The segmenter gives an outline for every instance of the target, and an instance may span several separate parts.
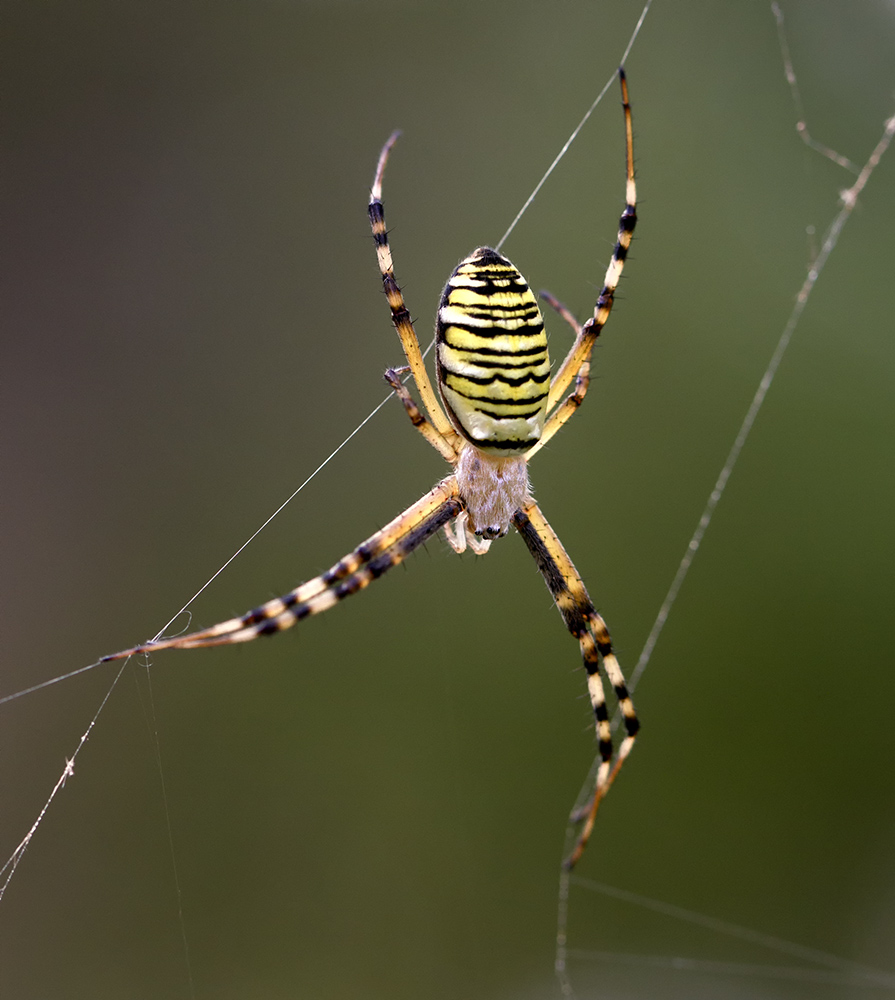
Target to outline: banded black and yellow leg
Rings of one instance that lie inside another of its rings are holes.
[[[576,377],[573,390],[547,418],[540,439],[526,454],[526,460],[530,461],[533,456],[546,445],[579,408],[587,392],[590,382],[590,359],[583,361]],[[538,295],[567,322],[574,332],[576,337],[580,336],[582,328],[571,310],[546,290],[542,290]]]
[[[390,307],[393,322],[399,337],[421,399],[431,421],[437,431],[452,444],[458,442],[458,436],[439,403],[426,370],[422,352],[400,289],[395,278],[382,201],[382,179],[389,154],[401,132],[396,131],[390,137],[381,151],[373,183],[368,209],[384,291]]]
[[[626,203],[620,219],[617,241],[604,278],[604,284],[596,304],[593,317],[582,326],[571,349],[559,369],[551,384],[548,400],[548,412],[556,406],[578,374],[583,364],[589,360],[595,342],[610,315],[616,290],[620,280],[636,223],[636,187],[634,173],[632,119],[624,70],[619,69],[626,134]]]
[[[274,599],[243,615],[190,634],[143,644],[103,658],[103,662],[170,648],[182,649],[215,646],[250,641],[262,635],[271,635],[290,628],[302,619],[329,609],[346,597],[357,592],[398,564],[442,527],[457,517],[464,509],[455,477],[451,475],[395,519],[318,577],[301,585],[282,597]]]
[[[554,598],[568,630],[578,640],[587,677],[588,691],[594,716],[601,762],[597,775],[595,792],[576,845],[566,864],[570,868],[578,861],[590,837],[599,805],[631,750],[640,726],[604,621],[596,611],[578,572],[559,540],[536,504],[532,502],[516,512],[512,522],[525,542]],[[601,667],[612,686],[623,716],[626,733],[613,765],[611,729],[600,672]]]
[[[582,403],[587,392],[590,382],[590,361],[586,360],[582,364],[576,376],[573,389],[546,421],[541,437],[538,442],[526,455],[527,460],[548,444],[552,438],[578,410]]]
[[[591,634],[602,659],[602,665],[614,690],[622,716],[626,734],[619,747],[614,764],[609,768],[605,756],[601,756],[601,765],[598,771],[594,793],[588,805],[572,816],[573,821],[583,823],[576,845],[564,865],[570,870],[580,858],[591,836],[600,804],[612,785],[633,746],[639,727],[633,704],[617,659],[612,651],[611,640],[605,623],[600,615],[594,611],[589,617]]]
[[[399,398],[412,424],[433,447],[452,465],[456,465],[458,458],[458,453],[453,446],[443,435],[439,433],[421,412],[399,376],[412,370],[408,367],[397,369],[387,369],[383,377]]]
[[[452,465],[456,465],[459,455],[447,441],[432,426],[418,408],[399,376],[408,372],[409,368],[386,370],[384,377],[401,401],[412,423],[423,435]],[[492,545],[490,540],[477,537],[472,532],[467,530],[468,514],[465,508],[453,522],[449,522],[444,525],[444,536],[455,552],[462,555],[469,547],[478,555],[485,555]]]

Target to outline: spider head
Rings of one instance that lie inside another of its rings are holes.
[[[462,449],[455,471],[461,497],[466,505],[469,526],[474,535],[488,541],[504,536],[507,532],[513,515],[529,499],[529,486],[526,461],[522,456],[507,457],[490,455],[468,443]]]
[[[480,537],[489,541],[499,537],[503,537],[507,532],[509,526],[494,525],[481,528],[477,527],[474,532],[476,536]]]

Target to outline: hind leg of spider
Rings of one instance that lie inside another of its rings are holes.
[[[539,292],[539,298],[543,299],[571,328],[576,338],[581,335],[582,326],[569,308],[546,289]]]
[[[426,370],[419,343],[411,319],[395,277],[382,200],[382,181],[389,154],[400,133],[396,131],[391,135],[380,153],[371,193],[368,209],[384,291],[390,307],[392,318],[424,407],[435,429],[450,442],[457,442],[458,436],[440,405]]]
[[[442,527],[457,517],[464,509],[455,477],[449,476],[408,509],[338,562],[325,573],[301,585],[282,597],[274,599],[247,613],[194,633],[147,643],[102,658],[103,662],[170,648],[197,648],[245,642],[290,628],[302,619],[327,610],[345,598],[363,589],[389,569],[398,564]]]
[[[583,401],[590,383],[590,360],[586,359],[581,363],[576,376],[573,390],[548,417],[539,440],[526,454],[526,458],[529,462],[535,454],[544,447],[575,413]],[[542,290],[538,295],[565,320],[575,333],[576,339],[581,336],[582,327],[569,309],[549,292]]]
[[[576,376],[573,389],[548,418],[544,426],[540,439],[526,454],[527,460],[548,444],[553,437],[568,421],[577,411],[585,398],[590,382],[590,360],[585,360],[581,365]]]
[[[578,573],[559,540],[536,504],[532,502],[515,513],[513,523],[525,542],[554,598],[568,630],[578,640],[587,677],[588,691],[594,716],[601,761],[597,772],[595,793],[573,852],[564,864],[570,869],[580,859],[590,837],[599,805],[629,754],[640,726],[604,621],[596,611]],[[611,730],[601,675],[601,667],[612,686],[623,716],[626,732],[613,765]]]
[[[442,455],[451,465],[456,465],[459,455],[452,444],[437,431],[426,419],[417,406],[399,376],[410,371],[409,366],[399,369],[388,369],[383,376],[401,401],[413,425]],[[452,523],[445,523],[444,528],[445,538],[457,554],[464,553],[468,546],[476,555],[483,555],[488,552],[492,541],[476,536],[468,527],[468,514],[464,509]]]
[[[387,369],[383,377],[399,398],[412,424],[433,447],[452,465],[456,465],[458,458],[458,453],[452,444],[428,421],[414,401],[406,387],[399,377],[411,371],[409,365],[398,369]]]
[[[619,69],[619,76],[621,87],[626,136],[626,185],[625,206],[620,218],[617,240],[604,279],[603,286],[595,307],[593,316],[580,328],[575,342],[560,367],[551,384],[548,400],[548,412],[553,409],[576,378],[583,364],[589,361],[594,344],[609,317],[630,246],[636,222],[636,187],[634,174],[632,118],[624,69]]]

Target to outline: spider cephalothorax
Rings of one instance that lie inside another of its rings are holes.
[[[460,494],[466,508],[468,534],[488,541],[506,535],[515,512],[531,501],[527,463],[522,456],[496,456],[485,452],[472,445],[464,444],[461,448],[455,472]],[[481,555],[487,550],[472,540],[472,545]]]
[[[588,841],[598,807],[633,745],[639,725],[605,623],[595,610],[579,574],[529,492],[528,462],[576,412],[588,389],[591,350],[610,313],[636,221],[632,123],[624,72],[620,70],[626,137],[626,197],[616,243],[592,317],[583,326],[548,293],[541,294],[573,328],[576,340],[552,379],[542,316],[536,299],[519,271],[496,250],[481,246],[459,263],[447,282],[436,317],[437,383],[444,406],[443,410],[428,376],[418,340],[394,274],[381,197],[383,173],[398,132],[391,136],[380,154],[368,207],[384,289],[409,367],[385,374],[419,433],[450,463],[453,472],[427,494],[322,575],[241,616],[187,635],[147,643],[104,658],[108,660],[169,648],[192,648],[242,642],[287,629],[303,618],[321,612],[368,585],[442,528],[449,542],[460,553],[468,546],[481,555],[513,525],[526,543],[571,634],[579,641],[601,756],[591,806],[582,813],[584,825],[568,864],[575,864]],[[601,670],[615,692],[627,731],[615,759]],[[399,376],[409,369],[426,412],[421,412]]]

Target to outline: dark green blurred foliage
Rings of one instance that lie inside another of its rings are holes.
[[[475,245],[496,241],[614,67],[639,12],[639,2],[539,4],[537,3],[7,4],[3,36],[4,292],[3,397],[3,695],[74,668],[153,634],[384,395],[380,371],[402,360],[380,290],[364,207],[378,149],[392,128],[403,128],[384,187],[398,276],[426,338],[444,277]],[[358,598],[269,644],[156,657],[150,687],[137,663],[123,677],[0,904],[0,994],[14,999],[189,997],[152,728],[158,728],[196,997],[543,997],[551,995],[556,886],[565,817],[594,751],[578,655],[521,543],[510,536],[485,559],[456,558],[440,540]],[[891,289],[895,155],[872,178],[814,295],[637,696],[644,736],[604,810],[580,874],[872,965],[891,963],[895,894],[891,639],[893,460]],[[850,177],[800,144],[771,14],[764,4],[656,2],[627,66],[635,117],[641,223],[585,408],[532,466],[536,493],[605,616],[630,671],[804,277],[807,262]],[[442,474],[442,464],[391,404],[194,604],[195,625],[237,613],[324,568],[420,495]],[[545,286],[586,316],[608,260],[623,196],[623,122],[613,90],[505,247],[535,289]],[[811,132],[862,163],[892,112],[892,6],[795,1],[785,11]],[[113,677],[110,666],[2,707],[2,857],[28,830]],[[570,945],[583,950],[793,965],[792,961],[575,889],[571,901]],[[681,973],[578,960],[571,969],[583,997],[840,998],[864,993],[830,985]],[[563,324],[553,321],[554,355],[568,342]]]

